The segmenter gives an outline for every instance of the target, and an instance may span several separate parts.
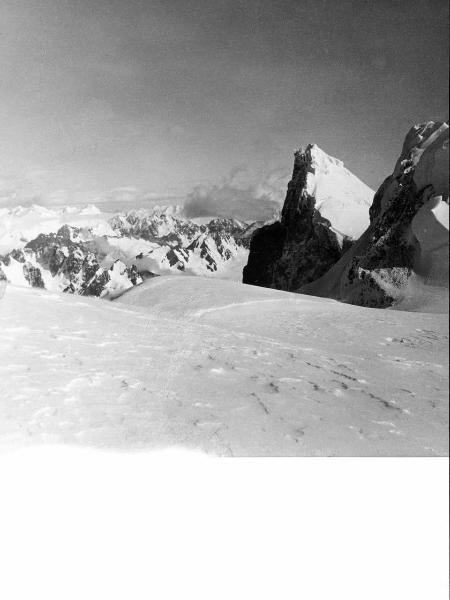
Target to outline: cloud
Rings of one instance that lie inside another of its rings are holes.
[[[52,189],[50,185],[46,186],[46,172],[42,170],[34,170],[25,172],[21,177],[0,176],[0,207],[29,206],[35,204],[51,208],[72,205],[78,205],[95,204],[101,206],[104,211],[117,212],[138,208],[152,209],[156,206],[178,204],[183,201],[184,196],[143,190],[133,186],[122,186],[103,192],[74,189]]]
[[[98,205],[104,212],[117,212],[139,208],[151,210],[158,206],[182,205],[185,218],[224,216],[246,221],[265,220],[273,217],[281,207],[284,200],[289,173],[279,170],[273,171],[263,177],[250,174],[244,166],[237,166],[220,182],[214,185],[197,185],[186,195],[176,194],[176,190],[168,190],[162,193],[140,189],[131,185],[126,185],[102,192],[92,192],[76,189],[52,189],[48,182],[50,172],[38,168],[30,169],[19,177],[0,177],[0,207],[25,206],[36,204],[51,207],[92,204]]]
[[[287,174],[280,171],[273,171],[265,178],[257,183],[248,183],[247,170],[243,167],[236,167],[220,185],[196,186],[188,195],[185,201],[183,209],[184,216],[188,218],[194,218],[212,216],[232,217],[246,221],[266,220],[272,217],[281,207],[285,195],[287,180]]]
[[[0,174],[0,207],[11,207],[19,205],[26,206],[37,204],[48,206],[63,204],[67,204],[74,194],[70,190],[64,189],[54,189],[52,182],[52,177],[55,172],[38,167],[33,167],[25,170],[16,175]]]

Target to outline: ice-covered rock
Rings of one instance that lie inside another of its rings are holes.
[[[132,261],[143,274],[149,272],[157,274],[177,273],[181,272],[197,275],[217,275],[240,280],[240,274],[248,256],[249,238],[244,234],[248,227],[245,223],[229,218],[216,218],[203,225],[165,213],[155,212],[149,213],[144,210],[135,210],[115,217],[109,222],[118,238],[109,238],[110,243],[122,248],[131,244],[137,249],[136,259]]]
[[[308,145],[306,149],[297,151],[295,155],[293,174],[288,189],[280,220],[257,230],[252,237],[248,263],[243,272],[244,283],[292,291],[297,290],[301,285],[313,281],[322,275],[338,260],[353,241],[359,237],[369,223],[369,207],[374,192],[348,170],[341,161],[328,155],[315,145]]]
[[[449,129],[447,123],[430,121],[411,128],[406,137],[401,154],[391,175],[384,181],[375,195],[370,211],[371,224],[354,246],[322,277],[316,281],[300,288],[302,292],[335,298],[347,302],[364,306],[381,307],[395,306],[412,310],[448,310],[448,201],[449,193],[448,160]]]
[[[75,227],[65,224],[55,232],[43,232],[0,256],[0,264],[4,269],[9,281],[19,285],[41,287],[52,290],[103,296],[113,288],[113,294],[145,279],[156,275],[172,273],[176,274],[211,275],[238,280],[248,256],[249,237],[244,235],[247,225],[234,219],[213,219],[208,224],[200,225],[165,213],[143,210],[136,210],[116,215],[108,221],[97,222],[91,227]],[[126,271],[125,275],[119,273],[121,264]],[[114,288],[113,279],[118,283]],[[93,211],[94,218],[98,215]]]
[[[135,266],[128,266],[118,260],[109,265],[101,264],[104,255],[95,240],[87,241],[81,236],[79,229],[65,225],[55,234],[41,234],[31,241],[23,248],[15,250],[0,258],[0,265],[8,281],[14,284],[87,295],[114,297],[132,286],[143,282]]]

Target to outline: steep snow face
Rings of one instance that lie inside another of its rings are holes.
[[[330,222],[330,228],[339,236],[354,239],[359,238],[369,224],[369,208],[373,199],[374,192],[346,168],[343,162],[326,154],[316,145],[312,145],[309,149],[310,156],[305,188],[308,195],[315,198],[315,208],[321,216]]]
[[[445,332],[448,319],[442,315],[372,310],[341,304],[337,302],[208,278],[158,277],[132,289],[115,302],[8,286],[0,304],[0,449],[42,443],[61,443],[125,449],[174,447],[196,449],[212,454],[251,456],[326,456],[448,455],[448,347]]]
[[[392,175],[385,180],[377,192],[370,210],[371,224],[358,241],[329,272],[315,282],[300,288],[303,292],[330,297],[365,306],[383,307],[392,306],[413,310],[448,311],[448,204],[449,190],[448,159],[449,129],[446,123],[431,121],[414,127],[407,134],[402,151]]]
[[[293,175],[289,185],[280,220],[256,231],[252,239],[248,263],[243,274],[244,283],[292,291],[324,274],[342,255],[352,242],[359,237],[369,223],[369,209],[373,191],[345,168],[342,162],[326,154],[315,145],[310,145],[304,150],[299,150],[295,155]]]

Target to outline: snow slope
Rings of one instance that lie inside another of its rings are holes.
[[[401,152],[392,174],[386,178],[375,195],[373,204],[370,210],[371,222],[369,227],[350,249],[325,273],[319,278],[299,287],[298,291],[318,296],[330,297],[355,304],[370,306],[392,306],[402,309],[435,312],[448,311],[448,282],[449,260],[448,232],[449,226],[449,127],[447,123],[430,121],[412,127],[406,136]]]
[[[163,277],[150,280],[113,302],[8,286],[0,304],[0,442],[2,449],[46,442],[126,449],[180,447],[222,455],[442,455],[448,454],[447,316],[367,309],[322,299],[205,278]]]
[[[374,193],[370,188],[346,168],[343,162],[327,154],[315,144],[310,147],[311,162],[306,182],[306,191],[308,195],[315,197],[316,201],[315,207],[322,217],[328,220],[331,224],[331,229],[341,238],[345,236],[356,239],[362,234],[369,224],[369,208],[372,202]]]

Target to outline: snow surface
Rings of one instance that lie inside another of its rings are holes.
[[[448,316],[361,308],[329,300],[198,277],[160,277],[145,282],[113,302],[9,286],[0,302],[0,447],[8,449],[40,443],[61,443],[125,449],[140,449],[176,447],[221,455],[365,455],[448,455]]]
[[[312,145],[310,150],[311,156],[311,172],[307,173],[306,192],[317,199],[315,207],[323,217],[330,221],[332,230],[336,233],[356,239],[363,233],[369,224],[369,209],[372,203],[374,191],[365,184],[345,167],[343,162],[325,153],[316,145]]]

